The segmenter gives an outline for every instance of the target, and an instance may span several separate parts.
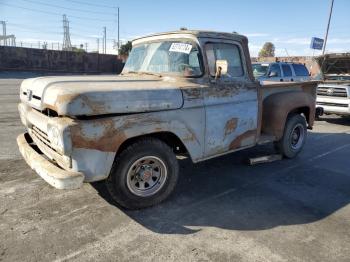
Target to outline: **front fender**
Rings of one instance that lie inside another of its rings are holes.
[[[150,113],[135,114],[88,120],[84,120],[80,121],[75,125],[71,127],[71,131],[72,147],[82,149],[91,149],[103,152],[111,152],[116,153],[122,144],[128,139],[140,136],[162,132],[169,132],[177,136],[183,143],[194,161],[203,157],[203,146],[204,121],[200,113],[193,109],[182,113],[182,110],[166,111]]]

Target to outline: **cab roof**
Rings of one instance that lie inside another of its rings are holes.
[[[222,32],[205,30],[176,30],[178,31],[173,31],[158,33],[153,34],[138,38],[137,38],[132,41],[136,41],[159,36],[172,35],[191,35],[197,38],[215,38],[233,40],[247,40],[246,36],[235,33]]]

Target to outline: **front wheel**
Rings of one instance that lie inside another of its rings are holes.
[[[294,158],[300,153],[304,146],[306,139],[307,134],[307,130],[306,121],[304,117],[298,114],[295,114],[288,117],[285,127],[283,136],[276,144],[277,149],[284,157],[289,158]]]
[[[114,200],[122,206],[129,209],[139,209],[155,205],[166,199],[171,193],[175,187],[177,182],[179,169],[177,159],[171,148],[167,144],[157,139],[147,138],[138,141],[124,149],[117,157],[111,171],[109,178],[106,180],[107,188]]]

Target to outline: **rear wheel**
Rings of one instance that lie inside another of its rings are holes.
[[[277,149],[284,157],[289,158],[294,158],[300,153],[304,146],[306,139],[307,134],[307,130],[306,121],[304,117],[298,114],[294,114],[289,116],[286,123],[283,136],[279,141],[275,143]]]
[[[179,169],[176,157],[171,148],[163,142],[157,139],[147,138],[138,141],[129,146],[120,153],[116,159],[108,179],[106,180],[107,188],[114,200],[122,206],[129,209],[139,209],[155,205],[166,199],[171,193],[175,187],[177,182]]]

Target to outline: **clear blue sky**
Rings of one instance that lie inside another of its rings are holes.
[[[314,36],[324,38],[330,2],[329,0],[276,0],[264,1],[258,0],[228,1],[201,1],[129,0],[120,1],[112,0],[63,0],[59,1],[47,0],[0,0],[0,20],[7,21],[7,34],[16,34],[17,43],[23,42],[38,45],[38,41],[47,41],[50,48],[51,42],[62,42],[63,35],[62,22],[62,14],[66,14],[70,22],[72,44],[77,45],[88,42],[88,50],[94,50],[97,46],[97,37],[102,38],[102,27],[107,26],[108,50],[112,52],[113,39],[117,38],[116,6],[120,6],[120,38],[125,41],[146,34],[177,29],[181,27],[186,27],[190,29],[207,29],[231,32],[235,31],[249,36],[251,54],[255,56],[265,41],[270,41],[275,44],[277,55],[286,55],[286,50],[291,55],[311,55],[313,51],[309,49],[310,38]],[[329,38],[328,52],[339,52],[350,51],[350,0],[335,0]]]

